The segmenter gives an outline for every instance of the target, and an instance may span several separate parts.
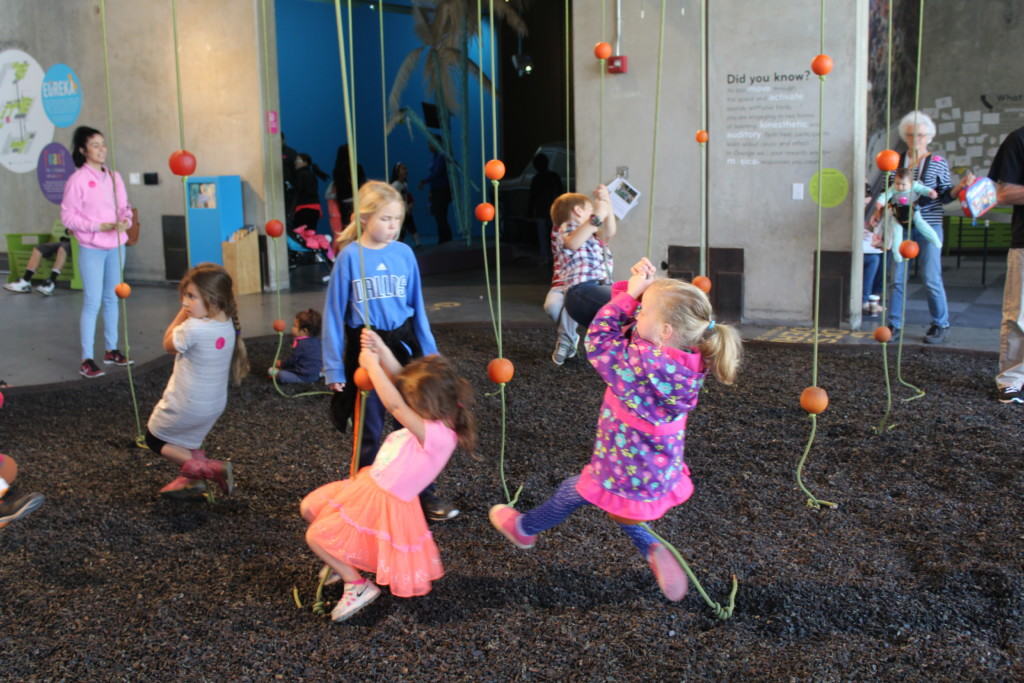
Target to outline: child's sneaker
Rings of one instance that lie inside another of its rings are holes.
[[[50,281],[45,281],[45,282],[35,287],[35,291],[45,296],[50,296],[53,294],[55,287],[54,283]]]
[[[667,599],[671,601],[678,601],[684,598],[688,590],[688,580],[685,572],[672,553],[661,543],[652,543],[646,556],[661,590]]]
[[[31,290],[31,284],[23,279],[19,279],[19,280],[5,284],[4,289],[11,292],[18,293],[29,293]]]
[[[80,375],[87,378],[97,378],[105,375],[105,372],[99,368],[95,362],[91,359],[85,359],[80,366]]]
[[[520,549],[529,549],[533,547],[536,541],[537,535],[528,535],[521,532],[518,525],[518,520],[522,515],[509,505],[500,504],[492,506],[489,512],[489,518],[493,526],[509,540]]]
[[[133,360],[128,360],[119,350],[115,349],[106,351],[103,360],[103,364],[113,364],[119,366],[127,366],[135,363]]]
[[[562,366],[565,360],[575,357],[577,352],[577,345],[569,342],[561,338],[559,338],[551,357],[553,363],[558,366]]]
[[[39,493],[31,493],[26,495],[15,498],[9,496],[10,500],[0,499],[0,529],[9,523],[27,515],[41,505],[45,499],[43,495]]]
[[[346,584],[343,594],[331,612],[331,617],[334,622],[341,622],[350,618],[378,598],[381,592],[378,585],[366,578],[361,584]]]

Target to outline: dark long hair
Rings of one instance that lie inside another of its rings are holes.
[[[450,360],[438,355],[430,355],[410,361],[395,378],[395,385],[410,408],[424,419],[442,421],[456,433],[459,447],[471,454],[476,450],[476,424],[473,412],[473,390],[469,382],[459,376]]]
[[[189,284],[194,284],[208,311],[215,309],[223,312],[232,322],[236,332],[234,349],[232,359],[231,374],[235,385],[240,385],[242,378],[249,372],[249,364],[246,347],[242,339],[236,300],[234,296],[232,279],[224,267],[213,263],[201,263],[188,271],[179,283],[179,294],[183,297]]]
[[[73,132],[72,145],[72,156],[75,167],[79,168],[85,163],[86,158],[82,151],[87,145],[89,139],[96,135],[103,135],[99,130],[86,126],[80,126]]]
[[[302,159],[315,175],[321,180],[326,180],[331,176],[329,176],[313,162],[311,156],[306,153],[299,153],[295,156]]]

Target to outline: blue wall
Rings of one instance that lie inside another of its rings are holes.
[[[330,175],[338,146],[346,142],[341,75],[334,4],[320,0],[276,0],[277,41],[281,120],[288,144],[298,152],[309,153],[318,166]],[[384,168],[384,150],[378,5],[373,9],[361,3],[352,7],[355,73],[356,135],[359,159],[370,179],[385,179],[390,169]],[[410,186],[415,199],[413,210],[419,234],[426,244],[436,242],[436,227],[429,213],[427,188],[417,187],[430,168],[430,151],[418,131],[411,134],[401,125],[388,136],[389,163],[404,162],[409,168]],[[403,12],[384,11],[386,86],[388,95],[404,57],[422,44],[414,32],[412,15]],[[472,181],[480,184],[480,119],[478,82],[471,77],[468,115],[453,119],[453,156],[459,157],[458,137],[463,119],[469,118],[470,142],[468,167]],[[423,58],[402,94],[401,104],[422,115],[421,101],[433,101],[424,91]],[[486,146],[490,151],[490,92],[485,95]],[[489,76],[489,44],[486,22],[484,26],[484,72]],[[471,191],[470,206],[481,200],[479,190]],[[347,22],[347,3],[342,0],[342,19]],[[325,209],[320,229],[328,233]],[[471,43],[470,56],[476,60],[476,42]],[[455,230],[454,201],[450,220]],[[321,198],[328,182],[321,182]]]

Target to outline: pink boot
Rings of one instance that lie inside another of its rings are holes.
[[[230,462],[207,459],[204,452],[200,450],[194,450],[192,459],[183,464],[181,470],[182,476],[194,479],[203,479],[215,482],[224,494],[230,496],[234,490],[233,468]]]

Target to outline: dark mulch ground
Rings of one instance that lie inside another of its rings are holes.
[[[0,679],[388,679],[445,680],[828,679],[986,680],[1024,678],[1022,622],[1024,535],[1021,519],[1023,409],[991,400],[993,357],[909,350],[904,374],[927,389],[927,398],[895,407],[899,428],[881,437],[870,431],[885,404],[878,349],[822,349],[821,378],[833,401],[821,420],[805,478],[817,495],[841,503],[838,510],[810,511],[794,484],[793,472],[810,427],[796,400],[809,378],[810,348],[750,345],[745,372],[734,389],[710,382],[690,423],[688,458],[698,490],[691,500],[654,525],[683,550],[714,597],[723,599],[731,571],[741,580],[734,618],[716,621],[695,590],[680,604],[666,603],[628,540],[596,510],[586,510],[542,537],[534,551],[518,551],[490,528],[485,511],[502,498],[497,472],[498,399],[479,398],[484,462],[458,456],[441,479],[441,491],[463,508],[460,518],[434,527],[448,573],[427,597],[404,600],[385,595],[350,623],[338,626],[293,605],[290,590],[297,584],[308,604],[318,566],[304,544],[298,500],[346,468],[349,442],[327,424],[324,399],[282,400],[257,376],[235,392],[206,446],[236,464],[241,487],[235,498],[213,505],[158,500],[154,492],[173,476],[170,467],[149,452],[125,448],[134,433],[125,382],[85,383],[43,393],[11,390],[0,418],[0,445],[23,463],[23,484],[48,495],[44,508],[0,532]],[[509,480],[525,486],[522,503],[533,506],[587,460],[601,387],[590,367],[576,360],[557,370],[549,362],[550,330],[508,331],[505,354],[517,360],[518,374],[510,390]],[[487,330],[439,330],[439,339],[481,391],[491,391],[481,376],[494,347]],[[141,373],[139,390],[145,418],[166,382],[169,364]],[[274,348],[266,341],[252,343],[253,367],[266,367]]]

